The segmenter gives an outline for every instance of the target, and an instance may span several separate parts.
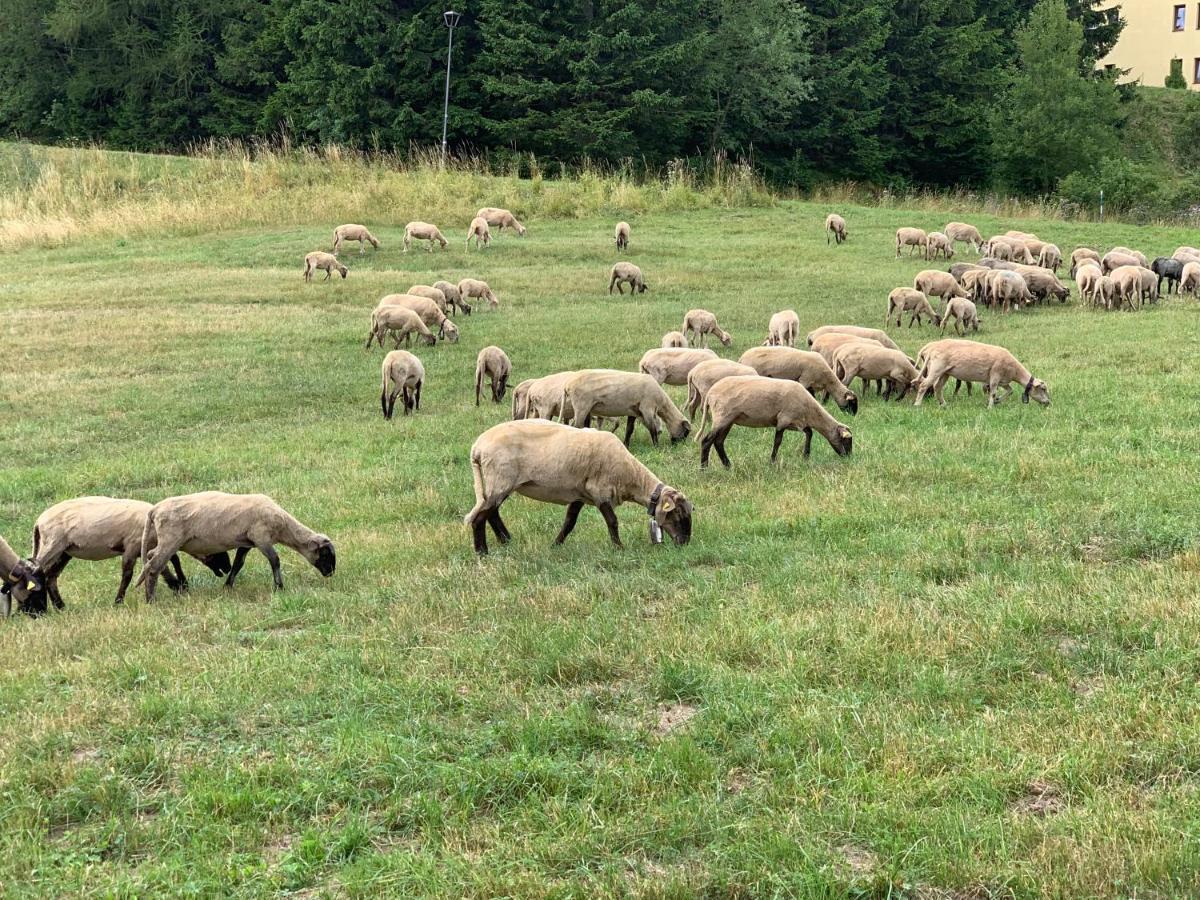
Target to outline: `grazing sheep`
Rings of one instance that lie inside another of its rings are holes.
[[[433,284],[433,288],[441,291],[446,299],[447,303],[453,308],[460,310],[466,315],[471,315],[472,309],[465,301],[457,285],[440,279]]]
[[[389,332],[395,338],[395,348],[399,348],[402,341],[408,345],[413,333],[418,333],[427,345],[436,345],[436,338],[426,325],[418,313],[405,306],[392,304],[379,306],[372,312],[371,327],[366,344],[364,349],[370,349],[372,343],[378,341],[379,347],[383,348],[383,339]]]
[[[1154,286],[1157,287],[1157,280],[1153,273],[1135,264],[1119,266],[1112,270],[1110,274],[1115,286],[1116,295],[1120,302],[1127,303],[1132,310],[1141,304],[1145,290],[1142,273],[1146,272],[1153,281]],[[1135,298],[1139,303],[1134,303]]]
[[[807,344],[811,347],[816,339],[822,335],[830,333],[848,334],[872,340],[893,349],[899,349],[899,347],[886,332],[878,329],[849,325],[828,325],[819,327],[808,333],[806,340]]]
[[[1097,283],[1103,276],[1099,265],[1082,264],[1078,266],[1075,275],[1075,280],[1080,292],[1081,297],[1089,298],[1094,306],[1095,302],[1094,290]]]
[[[918,389],[915,405],[920,406],[924,396],[932,390],[939,403],[945,405],[943,389],[948,378],[954,377],[966,382],[983,383],[990,408],[1011,394],[1013,381],[1024,386],[1023,403],[1031,398],[1046,407],[1051,403],[1048,388],[1044,382],[1036,378],[1005,348],[972,341],[946,340],[922,349],[924,360],[921,372],[922,381]],[[998,393],[1001,388],[1006,392],[1002,396]]]
[[[825,228],[827,232],[827,246],[832,238],[835,240],[837,245],[844,243],[848,238],[847,226],[843,217],[837,214],[832,213],[827,216],[825,223]]]
[[[707,467],[710,452],[714,447],[723,465],[727,468],[731,466],[724,444],[730,430],[736,425],[754,428],[774,428],[775,437],[770,460],[776,462],[785,431],[801,430],[805,436],[803,455],[806,459],[810,454],[813,430],[821,433],[841,457],[852,453],[852,435],[850,429],[835,420],[801,385],[788,381],[747,375],[726,377],[713,385],[705,398],[701,420],[701,468]],[[711,426],[705,434],[705,421],[711,421]]]
[[[492,398],[493,402],[499,404],[502,400],[505,393],[508,379],[511,373],[511,362],[506,353],[499,347],[492,345],[484,348],[478,353],[475,374],[475,396],[476,406],[480,405],[484,377],[489,378]]]
[[[1188,262],[1184,266],[1178,288],[1178,293],[1190,292],[1195,296],[1200,294],[1200,262]]]
[[[687,348],[687,341],[684,335],[678,331],[670,331],[664,334],[661,344],[661,348]]]
[[[1196,262],[1200,263],[1200,252],[1194,248],[1184,246],[1176,249],[1171,258],[1177,260],[1185,264],[1189,262]]]
[[[861,340],[881,346],[878,342],[848,334],[833,332],[829,332],[816,337],[811,346],[812,351],[818,353],[832,369],[833,363],[833,356],[836,349],[846,343]]]
[[[936,259],[940,252],[948,261],[955,253],[953,243],[946,234],[939,232],[930,232],[927,237],[926,259]]]
[[[1099,306],[1102,301],[1105,308],[1111,310],[1115,304],[1119,305],[1119,297],[1117,285],[1111,276],[1101,275],[1093,284],[1090,296],[1093,306]]]
[[[348,273],[348,268],[342,264],[331,254],[321,251],[307,253],[304,259],[305,263],[303,278],[306,283],[311,282],[315,270],[323,270],[327,273],[322,281],[328,281],[335,270],[345,279]]]
[[[1146,256],[1139,251],[1122,246],[1111,248],[1110,252],[1133,257],[1142,268],[1149,268],[1149,262]]]
[[[437,227],[429,223],[414,221],[406,225],[403,243],[403,252],[407,253],[413,241],[418,240],[429,241],[428,250],[432,253],[434,241],[438,243],[444,251],[449,243]]]
[[[661,425],[666,424],[672,443],[686,438],[691,425],[651,375],[603,369],[580,370],[564,384],[562,406],[564,411],[569,406],[572,412],[572,424],[576,427],[590,427],[593,416],[626,418],[625,446],[629,446],[636,422],[640,420],[648,430],[653,444],[657,446]]]
[[[974,270],[964,273],[960,283],[973,302],[988,302],[987,290],[989,274],[997,270],[983,268]]]
[[[1136,256],[1119,250],[1113,250],[1103,256],[1101,263],[1103,274],[1112,274],[1113,270],[1126,266],[1140,266],[1141,264]]]
[[[687,377],[688,395],[685,410],[690,420],[694,419],[696,411],[701,407],[710,387],[722,378],[739,375],[757,375],[756,370],[750,366],[724,359],[709,359],[692,368]]]
[[[519,409],[515,397],[513,419],[538,418],[552,420],[561,415],[564,423],[569,416],[562,408],[563,390],[567,382],[576,375],[576,370],[556,373],[526,382],[522,382],[522,387],[527,385],[523,406]]]
[[[234,550],[235,556],[225,584],[232,588],[250,549],[258,548],[271,564],[275,589],[283,589],[279,558],[273,545],[282,544],[298,552],[325,577],[333,576],[336,566],[335,548],[329,537],[307,528],[266,495],[236,495],[217,492],[205,492],[169,498],[155,505],[148,513],[142,541],[143,571],[138,584],[144,581],[147,602],[153,602],[157,580],[171,556],[181,550],[199,558]]]
[[[433,301],[444,314],[449,314],[453,312],[454,308],[443,291],[435,287],[424,285],[412,285],[405,293],[411,296],[419,296]]]
[[[370,243],[376,251],[381,247],[380,243],[365,226],[354,224],[345,224],[335,229],[333,247],[333,254],[336,255],[340,252],[342,241],[356,241],[360,242],[360,255],[365,254],[365,244]]]
[[[627,222],[621,221],[616,224],[615,229],[614,236],[616,247],[618,251],[626,250],[629,246],[630,232],[630,227]]]
[[[717,354],[708,348],[684,348],[658,348],[647,351],[639,361],[639,372],[650,375],[659,383],[679,386],[687,383],[687,378],[691,369],[703,362],[717,358]]]
[[[1034,300],[1041,301],[1053,296],[1063,303],[1070,297],[1069,289],[1059,281],[1054,274],[1040,267],[998,260],[986,257],[980,260],[981,264],[995,270],[1015,271],[1022,276]]]
[[[465,278],[458,282],[458,290],[463,301],[469,298],[480,298],[487,301],[491,310],[499,307],[499,298],[486,282],[477,279]]]
[[[902,351],[889,349],[870,342],[858,341],[844,344],[835,351],[834,374],[848,386],[855,377],[860,377],[865,385],[874,380],[886,382],[883,398],[886,402],[898,390],[897,401],[901,400],[918,381],[920,376],[911,359]]]
[[[953,318],[955,325],[955,333],[964,335],[968,328],[978,333],[979,327],[979,320],[976,304],[970,300],[963,298],[953,298],[947,302],[944,315],[941,322],[941,329],[944,334],[947,325]]]
[[[855,415],[858,407],[857,397],[836,376],[832,368],[819,353],[784,347],[765,347],[759,346],[746,351],[739,360],[741,364],[751,366],[759,376],[798,382],[815,396],[820,392],[832,396],[839,407]]]
[[[471,222],[468,231],[465,244],[465,248],[469,250],[471,240],[475,238],[477,251],[481,246],[486,246],[490,244],[491,236],[488,223],[483,217],[476,217]]]
[[[962,284],[967,273],[972,272],[984,271],[987,268],[975,263],[957,263],[950,266],[948,271],[955,280]]]
[[[630,284],[632,293],[644,293],[648,288],[639,267],[629,262],[618,262],[612,267],[610,275],[609,294],[613,292],[614,285],[619,294],[623,294],[623,284]]]
[[[1025,241],[1014,236],[993,236],[984,247],[985,252],[997,259],[1010,260],[1032,265],[1035,260],[1032,250]]]
[[[393,294],[386,296],[379,301],[377,309],[390,306],[404,307],[413,310],[421,319],[426,326],[438,326],[438,337],[455,344],[459,338],[459,332],[457,326],[442,311],[435,302],[425,297],[402,294]]]
[[[476,214],[476,218],[481,218],[490,226],[495,227],[502,231],[506,227],[514,229],[521,238],[526,234],[526,227],[516,219],[514,215],[507,209],[495,208],[480,208]]]
[[[1062,263],[1062,255],[1060,250],[1055,244],[1047,243],[1042,246],[1037,262],[1040,267],[1051,270],[1056,274],[1059,267]]]
[[[18,609],[31,615],[39,615],[47,611],[47,595],[44,573],[34,562],[20,558],[6,541],[0,536],[0,617],[8,618],[12,613],[12,602],[16,600]]]
[[[385,420],[391,420],[394,415],[394,408],[397,397],[402,395],[404,416],[420,408],[420,399],[425,373],[423,365],[417,357],[407,351],[394,350],[385,355],[382,365],[381,407]]]
[[[978,252],[983,242],[982,235],[976,227],[967,223],[951,222],[945,226],[944,233],[951,242],[965,242],[970,244],[973,252]]]
[[[1071,255],[1071,265],[1070,274],[1074,278],[1082,261],[1091,260],[1095,262],[1097,266],[1101,266],[1102,259],[1099,253],[1091,248],[1079,247],[1074,250]]]
[[[1178,294],[1178,286],[1182,277],[1184,264],[1182,261],[1173,258],[1159,257],[1154,260],[1151,266],[1151,271],[1158,277],[1158,291],[1162,293],[1162,280],[1167,280],[1167,294],[1170,294],[1173,283]]]
[[[998,270],[986,277],[987,286],[986,293],[992,303],[999,305],[1003,313],[1007,313],[1014,306],[1018,311],[1022,305],[1028,305],[1033,302],[1033,298],[1025,279],[1020,273],[1008,270]]]
[[[944,301],[956,297],[965,297],[969,296],[950,273],[937,270],[924,270],[914,277],[913,287],[928,298],[935,296],[941,297]],[[940,324],[940,320],[935,320],[935,325]]]
[[[706,346],[708,335],[713,334],[717,336],[723,346],[730,346],[732,342],[731,335],[720,328],[714,314],[706,310],[700,309],[691,309],[685,315],[681,330],[688,339],[690,345],[694,340],[695,344]]]
[[[122,573],[115,603],[122,604],[132,578],[136,562],[142,555],[142,536],[152,504],[141,501],[103,497],[83,497],[58,503],[43,512],[35,524],[33,532],[33,555],[38,567],[44,574],[47,593],[56,607],[62,609],[64,603],[58,588],[58,578],[72,559],[99,561],[120,556],[122,563]],[[193,554],[218,577],[231,571],[228,554],[220,550]],[[169,561],[175,574],[163,573],[169,588],[175,591],[187,590],[188,585],[178,555],[174,552],[163,560],[164,569]]]
[[[499,508],[513,492],[543,501],[567,506],[566,517],[554,544],[562,544],[573,530],[584,504],[596,506],[605,520],[612,544],[622,546],[614,507],[632,501],[646,509],[652,522],[651,541],[655,543],[654,528],[664,530],[678,546],[690,542],[693,505],[680,491],[666,485],[628,451],[613,434],[590,429],[578,430],[559,424],[537,419],[502,423],[484,432],[473,444],[470,455],[476,502],[464,521],[472,527],[475,552],[487,555],[486,527],[489,523],[499,543],[506,544],[512,538],[499,513]]]
[[[915,289],[903,287],[897,287],[890,292],[888,300],[888,309],[885,318],[885,326],[889,324],[894,311],[898,328],[901,323],[902,314],[907,311],[911,313],[909,327],[915,322],[922,323],[922,315],[927,315],[936,327],[941,324],[941,318],[933,309],[924,293]]]
[[[798,314],[793,310],[789,309],[773,314],[769,322],[768,336],[765,343],[769,346],[783,346],[794,347],[798,336],[800,324]]]
[[[896,255],[898,259],[902,246],[910,246],[910,257],[916,249],[920,248],[922,255],[926,255],[927,251],[928,236],[924,230],[910,227],[906,227],[896,230]]]

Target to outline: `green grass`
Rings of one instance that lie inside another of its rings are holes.
[[[472,405],[474,354],[494,342],[513,358],[513,381],[584,365],[628,368],[693,306],[713,309],[736,340],[727,357],[762,342],[771,312],[795,307],[805,330],[832,321],[880,325],[889,288],[910,282],[921,263],[892,260],[891,234],[898,225],[942,226],[937,214],[849,208],[850,244],[826,247],[820,206],[786,203],[774,208],[636,216],[631,253],[653,288],[637,298],[606,295],[613,216],[531,220],[528,238],[500,237],[485,254],[463,254],[461,220],[442,223],[455,240],[446,254],[399,253],[407,207],[371,224],[384,242],[341,282],[301,284],[302,253],[328,244],[331,224],[81,241],[5,255],[0,295],[0,531],[22,550],[38,512],[62,498],[95,493],[151,499],[203,489],[266,492],[338,543],[339,571],[329,582],[284,550],[285,592],[272,593],[267,563],[255,555],[232,593],[192,562],[192,593],[113,609],[117,563],[74,563],[63,576],[66,612],[0,624],[0,883],[8,896],[319,893],[400,896],[1164,896],[1200,892],[1200,677],[1197,303],[1174,298],[1140,314],[1095,314],[1072,304],[984,318],[981,339],[1007,346],[1053,391],[1050,409],[1010,401],[988,412],[979,395],[916,408],[866,398],[853,420],[855,455],[842,461],[818,438],[807,463],[790,435],[778,467],[769,467],[770,432],[735,429],[727,444],[735,467],[700,471],[694,443],[654,448],[639,429],[633,452],[696,503],[695,539],[685,548],[647,546],[642,509],[618,510],[628,548],[610,548],[600,516],[589,508],[566,546],[551,548],[563,510],[516,497],[504,509],[515,542],[477,561],[461,518],[473,502],[467,450],[478,433],[507,417],[507,407]],[[462,320],[462,343],[419,349],[429,375],[420,415],[386,424],[378,413],[380,351],[363,352],[370,308],[383,293],[466,273],[489,280],[503,306]],[[1154,256],[1195,240],[1187,231],[969,217],[984,230],[1035,229],[1061,246],[1130,244]],[[695,716],[665,735],[655,728],[666,704],[686,704]],[[897,333],[910,354],[935,334],[927,327]]]

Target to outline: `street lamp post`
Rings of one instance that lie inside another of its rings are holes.
[[[447,155],[448,106],[450,84],[451,59],[453,44],[453,32],[461,18],[461,13],[451,10],[446,10],[443,15],[444,23],[449,31],[445,85],[442,143],[442,165],[445,166]]]

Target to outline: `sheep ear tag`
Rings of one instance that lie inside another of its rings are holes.
[[[661,511],[664,513],[668,513],[672,511],[675,507],[675,503],[669,499],[664,499],[660,507]]]
[[[37,590],[37,586],[35,582],[29,580],[26,585],[26,590],[33,591]]]

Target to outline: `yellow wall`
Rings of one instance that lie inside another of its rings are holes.
[[[1188,0],[1185,4],[1185,23],[1183,32],[1173,32],[1174,12],[1179,0],[1125,0],[1101,4],[1106,8],[1120,5],[1122,16],[1127,23],[1115,48],[1100,64],[1130,70],[1122,81],[1140,81],[1147,86],[1162,87],[1170,71],[1171,58],[1181,58],[1183,62],[1183,76],[1192,90],[1200,90],[1200,84],[1196,84],[1196,60],[1200,55],[1200,0]]]

